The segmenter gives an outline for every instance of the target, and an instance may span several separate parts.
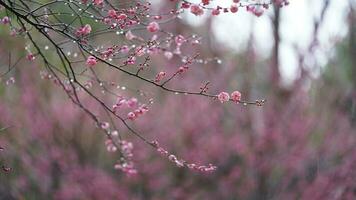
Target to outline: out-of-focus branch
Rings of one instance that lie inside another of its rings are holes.
[[[351,2],[354,2],[350,0],[349,22],[349,45],[351,58],[352,64],[352,77],[356,77],[356,37],[356,12],[354,6],[356,5]],[[354,88],[356,88],[356,81],[354,78],[353,80]]]
[[[280,79],[279,60],[280,40],[280,9],[278,6],[274,6],[274,16],[272,20],[273,28],[273,33],[274,41],[273,52],[271,60],[271,64],[270,79],[271,83],[274,88],[278,88],[279,87]]]

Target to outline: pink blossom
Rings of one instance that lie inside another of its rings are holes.
[[[35,60],[35,56],[31,53],[30,53],[25,57],[30,61],[31,61]]]
[[[109,152],[116,152],[117,151],[117,147],[116,147],[111,139],[109,139],[105,141],[105,145],[106,145],[108,153]]]
[[[100,128],[104,129],[105,130],[109,129],[110,125],[108,122],[104,122],[100,123]]]
[[[220,14],[220,10],[218,9],[213,9],[212,11],[212,15],[216,16]]]
[[[235,102],[237,103],[240,102],[241,98],[241,93],[239,91],[235,91],[231,93],[231,99]]]
[[[1,23],[6,24],[8,24],[10,22],[10,18],[7,16],[6,16],[1,19]]]
[[[203,14],[204,14],[204,10],[202,8],[201,9],[199,5],[194,4],[192,5],[191,5],[190,9],[191,13],[192,13],[197,16],[199,16]]]
[[[131,40],[135,39],[136,38],[137,38],[129,29],[128,33],[127,31],[125,35],[126,39]]]
[[[209,5],[210,1],[211,0],[202,0],[203,5]]]
[[[228,93],[226,92],[221,92],[220,94],[219,92],[218,99],[221,103],[223,103],[229,101],[230,98]]]
[[[108,12],[108,16],[111,18],[116,18],[117,16],[117,14],[115,10],[114,9],[110,9]]]
[[[182,8],[186,9],[190,7],[190,3],[184,2],[183,2],[181,6]]]
[[[147,27],[147,30],[152,33],[157,32],[160,28],[158,23],[154,21],[152,22],[150,22]]]
[[[101,6],[102,5],[104,0],[95,0],[93,1],[94,5],[98,5],[96,6],[100,5]]]
[[[136,98],[132,98],[127,101],[126,102],[127,106],[131,108],[135,107],[137,105],[138,101]]]
[[[6,82],[6,85],[14,84],[15,82],[15,78],[14,77],[10,77]]]
[[[136,114],[133,112],[129,112],[127,115],[128,119],[133,120],[136,118]]]
[[[146,50],[147,49],[141,46],[139,47],[137,47],[135,51],[136,51],[136,55],[139,56],[143,56],[145,54]]]
[[[130,56],[126,61],[125,60],[126,64],[130,65],[134,65],[136,61],[136,57],[135,56]]]
[[[172,59],[173,55],[173,53],[169,51],[165,51],[164,54],[164,55],[168,60]]]
[[[111,135],[114,136],[118,136],[119,135],[117,130],[115,130],[111,132]]]
[[[188,66],[181,66],[180,68],[179,66],[178,73],[182,73],[187,71],[188,70]]]
[[[175,38],[175,43],[178,45],[176,46],[180,46],[187,40],[183,37],[185,36],[179,35],[178,34]]]
[[[129,51],[129,47],[127,45],[123,45],[120,49],[120,52],[123,53],[128,53]]]
[[[153,17],[153,19],[158,20],[162,19],[162,17],[163,16],[157,15]]]
[[[78,36],[84,36],[90,34],[90,33],[92,29],[90,25],[88,24],[86,24],[86,25],[77,29],[76,34]]]
[[[166,74],[166,72],[162,72],[164,71],[160,72],[156,75],[155,80],[155,82],[159,82],[163,79],[161,78],[164,78]]]
[[[239,10],[238,9],[237,5],[231,5],[230,10],[232,13],[235,13]]]
[[[89,56],[86,61],[86,64],[89,66],[93,66],[97,64],[97,59],[93,56]]]
[[[127,17],[127,15],[123,13],[122,13],[118,15],[117,18],[119,20],[125,20]]]

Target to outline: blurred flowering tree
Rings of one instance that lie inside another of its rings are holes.
[[[355,195],[355,148],[354,121],[355,114],[354,86],[346,87],[338,82],[343,80],[343,76],[329,76],[333,73],[326,70],[319,80],[314,81],[310,91],[305,89],[309,78],[309,71],[305,70],[290,90],[280,87],[279,58],[279,7],[288,5],[288,1],[232,1],[230,7],[212,6],[212,1],[191,2],[187,1],[161,1],[160,9],[156,9],[152,3],[140,1],[32,1],[22,0],[10,1],[0,0],[2,7],[1,51],[4,85],[1,92],[0,114],[4,143],[4,170],[9,171],[8,165],[13,168],[13,173],[1,173],[0,198],[10,199],[194,199],[352,199]],[[213,16],[238,12],[242,8],[258,17],[273,6],[274,49],[271,59],[270,76],[264,76],[263,70],[259,70],[266,61],[257,58],[252,44],[238,59],[224,63],[224,68],[213,68],[222,63],[221,52],[209,53],[202,37],[191,33],[188,26],[179,23],[179,15],[184,12],[189,12],[198,17],[208,12]],[[343,66],[338,72],[354,67],[352,54],[347,54],[355,47],[354,32],[350,31],[350,46],[340,44],[339,55],[329,64]],[[268,92],[259,91],[269,99],[269,103],[263,109],[251,107],[244,109],[235,105],[217,105],[229,101],[233,104],[262,106],[265,100],[248,101],[241,97],[252,97],[253,84],[267,85]],[[236,85],[227,80],[235,79],[237,72],[244,72],[238,91],[227,93],[218,90],[236,90]],[[158,158],[147,149],[147,144],[179,167],[174,167]],[[183,168],[205,172],[216,171],[208,174],[195,174]],[[308,67],[301,54],[300,67],[304,70]],[[313,41],[309,52],[302,53],[312,55],[317,42]],[[112,170],[113,166],[131,176],[125,176]],[[356,22],[350,10],[350,28]],[[93,129],[93,122],[105,135],[97,134],[98,129]],[[315,34],[322,20],[322,16],[316,23]],[[65,91],[66,97],[61,93],[55,88],[60,88]],[[323,13],[327,10],[329,4],[325,1]],[[168,147],[170,152],[162,147],[161,143]],[[350,95],[345,88],[352,88]],[[98,142],[105,143],[105,150]],[[339,62],[349,60],[352,64]],[[263,78],[253,81],[258,75]],[[263,72],[255,75],[254,70]],[[37,80],[38,73],[43,81]],[[176,157],[176,153],[186,160]],[[327,84],[327,90],[321,90]]]
[[[2,23],[10,26],[12,36],[23,36],[28,43],[25,48],[27,52],[26,57],[28,61],[35,61],[38,56],[43,65],[42,78],[47,79],[63,89],[67,94],[70,100],[90,116],[98,127],[102,128],[107,136],[106,144],[108,151],[113,152],[119,150],[120,158],[115,168],[120,169],[127,173],[132,174],[137,173],[131,161],[132,153],[132,143],[122,140],[115,126],[113,117],[120,121],[133,134],[168,158],[178,166],[203,171],[215,170],[216,166],[200,166],[181,160],[161,147],[156,140],[150,141],[141,134],[131,128],[128,121],[133,121],[145,114],[149,109],[148,103],[152,103],[153,99],[143,99],[140,103],[137,98],[124,95],[112,90],[120,87],[113,76],[103,78],[104,70],[111,71],[104,76],[120,72],[172,93],[176,94],[197,95],[219,99],[222,103],[230,100],[237,103],[262,105],[265,100],[252,102],[242,101],[240,92],[236,91],[231,94],[231,100],[228,93],[222,92],[218,95],[207,94],[209,82],[205,83],[197,92],[175,89],[168,86],[173,80],[187,72],[191,65],[197,62],[207,63],[216,59],[201,60],[198,52],[181,53],[183,46],[193,46],[199,44],[199,40],[195,35],[187,36],[176,34],[160,26],[176,18],[180,13],[187,9],[195,15],[200,15],[206,10],[212,9],[212,15],[218,15],[222,9],[226,12],[236,12],[237,7],[243,7],[257,15],[262,14],[262,5],[266,10],[271,3],[251,2],[241,3],[234,1],[231,8],[218,7],[213,9],[209,7],[210,1],[204,1],[200,4],[194,4],[187,1],[171,3],[174,8],[155,15],[150,2],[130,1],[121,3],[99,0],[89,1],[84,0],[80,1],[62,1],[36,2],[20,1],[16,2],[8,1],[2,1],[3,10],[10,15],[2,17]],[[169,60],[176,56],[182,60],[175,70],[163,71],[158,67],[152,67],[150,61],[153,57],[157,57],[162,54]],[[93,107],[101,107],[109,121],[104,121]],[[86,95],[90,97],[94,105],[88,106],[82,98]],[[12,57],[9,52],[9,71],[16,66],[17,62],[13,65],[10,64]],[[133,87],[141,96],[148,97],[145,91],[138,90]],[[122,36],[120,40],[112,40],[113,34]],[[283,6],[287,2],[279,1],[274,3],[279,6]],[[16,80],[12,77],[7,81],[8,85]],[[120,89],[127,89],[124,85]],[[114,97],[116,102],[111,103]],[[152,73],[156,73],[152,79]],[[125,106],[129,109],[121,108]]]

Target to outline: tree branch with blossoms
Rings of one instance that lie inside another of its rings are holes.
[[[59,0],[46,2],[33,0],[0,0],[0,4],[6,14],[1,21],[3,25],[9,25],[11,36],[25,38],[28,42],[25,47],[27,54],[14,63],[2,76],[7,75],[23,57],[30,62],[36,62],[40,60],[42,67],[40,74],[42,78],[63,89],[71,101],[91,117],[94,122],[105,134],[107,138],[105,144],[109,152],[118,152],[119,158],[115,168],[123,171],[128,174],[133,174],[137,173],[132,161],[132,143],[122,139],[115,125],[116,121],[120,122],[134,135],[157,151],[179,167],[183,167],[204,172],[214,171],[216,167],[211,164],[205,165],[194,164],[178,158],[160,146],[157,140],[148,139],[131,127],[131,123],[149,111],[154,98],[146,92],[133,87],[123,86],[114,81],[102,77],[104,72],[115,78],[119,73],[157,88],[169,93],[200,96],[218,100],[222,103],[230,101],[237,104],[262,106],[267,100],[260,100],[250,101],[242,99],[242,94],[238,91],[213,94],[208,91],[212,84],[208,81],[196,91],[173,88],[171,83],[191,70],[191,66],[203,63],[220,63],[219,58],[201,58],[199,51],[194,53],[184,52],[183,46],[193,49],[200,44],[200,38],[194,34],[185,36],[171,32],[165,25],[175,20],[184,12],[190,12],[198,16],[209,10],[213,16],[222,13],[236,13],[238,8],[245,7],[247,11],[259,16],[271,5],[280,6],[288,5],[288,1],[282,0],[266,1],[246,1],[242,2],[234,0],[230,8],[218,7],[209,7],[212,1],[204,0],[199,4],[194,4],[188,1],[171,1],[175,8],[160,14],[154,13],[151,3],[140,1],[126,1],[122,2],[98,0]],[[167,60],[176,59],[181,61],[172,72],[162,71],[151,65],[151,59],[158,56],[162,57]],[[84,97],[88,98],[101,108],[105,115],[101,115],[89,106]],[[114,89],[129,90],[138,95],[142,100],[119,93]],[[112,39],[117,36],[119,40]]]

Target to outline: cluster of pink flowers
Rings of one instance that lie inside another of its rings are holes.
[[[135,2],[133,6],[124,6],[120,9],[111,7],[106,7],[104,0],[89,0],[96,6],[100,8],[100,15],[93,14],[89,16],[97,23],[102,23],[109,32],[117,32],[114,34],[125,36],[128,41],[105,45],[96,44],[88,39],[88,35],[92,33],[92,28],[90,24],[85,24],[78,28],[77,27],[66,29],[63,31],[74,30],[70,33],[78,37],[75,43],[84,44],[79,46],[85,53],[90,52],[89,56],[77,62],[85,62],[86,66],[92,67],[98,64],[98,61],[108,60],[110,63],[126,70],[127,65],[134,65],[126,72],[134,75],[132,71],[137,67],[136,77],[143,79],[147,77],[139,75],[140,70],[148,68],[151,55],[156,55],[163,52],[166,59],[172,59],[174,54],[180,62],[174,70],[161,71],[152,79],[147,78],[148,82],[153,82],[157,84],[163,81],[162,86],[172,79],[188,70],[191,65],[196,63],[207,64],[206,60],[200,59],[198,52],[194,56],[183,54],[185,49],[184,44],[189,44],[193,47],[200,43],[201,38],[194,34],[185,36],[168,32],[158,33],[161,29],[159,20],[167,17],[164,15],[150,15],[149,10],[150,3]],[[147,105],[139,103],[136,98],[127,98],[113,92],[115,97],[119,96],[112,108],[113,114],[123,120],[135,120],[149,110]],[[211,10],[212,15],[218,15],[222,12],[237,12],[239,0],[234,0],[230,9],[218,6],[214,8],[205,7],[211,4],[211,0],[202,0],[201,3],[191,3],[183,0],[182,7],[189,10],[195,15],[203,15],[205,10]],[[161,148],[158,143],[153,145],[157,147],[157,151],[167,156],[168,159],[180,167],[185,167],[201,171],[213,171],[216,167],[210,165],[206,166],[202,165],[190,164]],[[132,149],[128,143],[124,143],[119,147],[110,136],[110,124],[107,122],[102,122],[97,125],[107,133],[108,139],[105,143],[108,151],[115,152],[119,150]],[[54,77],[48,74],[43,76],[52,80],[58,86],[63,86],[65,91],[70,95],[74,94],[74,91],[82,91],[80,87],[73,87],[71,77],[62,80],[56,76]],[[221,92],[217,97],[221,103],[231,101],[239,103],[241,99],[241,92],[235,91],[230,95],[225,92]],[[131,162],[121,162],[115,167],[125,171],[129,171],[133,170]],[[93,78],[84,85],[88,90],[90,88],[94,90],[93,84],[98,80],[98,86],[102,84],[98,77],[87,75]],[[176,17],[182,11],[172,9],[167,16]],[[99,87],[104,94],[111,93],[111,89],[106,90],[106,87]],[[256,13],[257,7],[247,7],[248,10]],[[1,21],[5,24],[10,22],[9,18],[4,17]],[[33,54],[28,54],[27,60],[34,60],[35,58]],[[202,94],[208,91],[206,85],[202,89]],[[95,73],[95,70],[84,70],[84,72],[90,72]],[[139,32],[142,29],[148,31],[143,34]],[[66,52],[68,56],[73,54],[70,52]],[[166,78],[167,74],[173,74],[168,78]],[[121,66],[116,63],[123,62]],[[78,56],[78,51],[74,53]],[[185,93],[181,91],[175,93]],[[114,31],[110,29],[119,29]],[[117,55],[121,53],[126,55]],[[83,3],[88,1],[82,0]],[[146,38],[148,34],[150,38]],[[193,52],[186,52],[189,54]]]
[[[222,92],[217,95],[218,100],[222,103],[226,102],[230,100],[230,95],[226,92]],[[241,100],[241,93],[239,91],[235,91],[231,93],[231,100],[234,102],[239,103]]]
[[[133,144],[132,143],[125,140],[122,140],[118,138],[118,134],[119,135],[117,130],[110,130],[110,124],[107,122],[101,122],[99,125],[101,129],[103,129],[107,134],[108,138],[105,142],[106,150],[109,152],[113,153],[118,151],[119,149],[121,156],[120,154],[120,158],[114,166],[114,168],[122,171],[128,175],[133,175],[137,173],[137,171],[134,167],[134,165],[132,161],[133,154],[132,152],[133,148]]]
[[[247,5],[246,10],[252,13],[258,17],[259,17],[264,13],[264,9],[260,6],[248,6]]]
[[[107,139],[105,142],[106,147],[108,152],[116,152],[117,150],[117,148],[112,139]]]
[[[78,37],[82,37],[87,35],[91,33],[92,29],[90,25],[88,24],[85,25],[81,27],[76,30],[76,34]]]
[[[211,172],[216,170],[217,168],[217,167],[211,164],[205,165],[200,165],[192,163],[188,163],[188,162],[182,159],[178,159],[174,154],[170,154],[168,151],[161,147],[157,141],[152,141],[151,143],[154,148],[156,148],[157,152],[166,157],[178,167],[186,167],[189,169],[198,171],[203,172]]]
[[[129,108],[133,108],[134,107],[138,104],[138,100],[135,98],[127,99],[123,98],[125,97],[119,96],[116,101],[116,102],[113,106],[113,110],[116,111],[117,111],[117,109],[123,105],[127,105]]]
[[[207,7],[211,2],[211,0],[201,0],[201,4],[196,4],[185,1],[181,3],[181,8],[185,9],[189,9],[190,7],[190,12],[195,15],[199,16],[204,14],[204,10],[211,10],[211,15],[215,16],[219,15],[221,12],[228,13],[228,12],[235,13],[238,11],[238,7],[241,7],[246,6],[247,11],[251,12],[252,13],[257,16],[261,16],[263,14],[264,10],[269,8],[269,4],[273,3],[276,5],[281,7],[289,4],[289,0],[273,0],[273,2],[256,4],[252,3],[249,5],[244,5],[240,3],[240,0],[232,0],[233,3],[229,8],[227,7],[216,6],[215,8]]]
[[[112,8],[107,11],[107,16],[102,19],[103,23],[109,25],[111,29],[115,29],[117,28],[121,30],[127,29],[131,27],[141,23],[141,17],[145,12],[149,10],[150,3],[146,2],[147,3],[137,2],[136,2],[134,7],[125,8],[118,10],[112,9]]]
[[[140,104],[136,98],[125,99],[125,98],[121,96],[117,98],[116,102],[113,106],[113,111],[116,113],[118,113],[120,109],[118,109],[124,105],[125,105],[129,108],[134,109],[132,108],[138,107],[135,109],[127,113],[127,118],[131,120],[133,120],[144,114],[149,110],[147,105],[145,104]]]
[[[127,19],[127,15],[124,13],[117,13],[117,12],[116,10],[110,9],[108,12],[108,16],[112,19],[118,20],[119,21]]]
[[[142,105],[138,108],[131,112],[130,112],[127,114],[128,118],[128,119],[133,120],[134,120],[140,116],[144,114],[148,111],[148,107],[144,104]]]
[[[100,52],[98,53],[100,53],[100,57],[105,60],[109,58],[114,56],[119,53],[125,54],[129,52],[130,51],[130,47],[126,45],[118,46],[120,45],[114,45],[112,46],[111,46]]]
[[[134,167],[132,160],[133,155],[132,152],[133,148],[133,144],[124,140],[119,141],[120,151],[122,154],[122,159],[117,162],[119,163],[115,164],[114,168],[120,170],[129,175],[133,175],[137,174],[137,170]]]

